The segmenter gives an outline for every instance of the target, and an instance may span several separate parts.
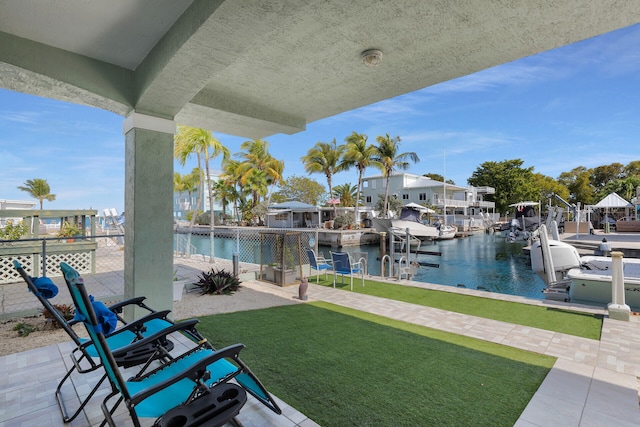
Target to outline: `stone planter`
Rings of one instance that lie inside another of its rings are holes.
[[[296,270],[290,269],[284,270],[284,278],[283,275],[283,270],[278,267],[266,266],[264,269],[264,280],[270,282],[274,283],[281,286],[285,286],[292,285],[296,283]]]
[[[292,269],[282,270],[277,268],[274,269],[275,277],[275,284],[282,286],[294,285],[296,282],[296,271]]]
[[[174,281],[173,282],[173,301],[181,301],[185,285],[187,281],[185,280],[176,280]]]

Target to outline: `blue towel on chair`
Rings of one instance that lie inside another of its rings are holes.
[[[46,277],[40,277],[38,278],[32,278],[32,283],[36,286],[39,295],[46,299],[50,299],[56,296],[58,292],[58,288],[52,281],[52,280]]]
[[[116,314],[107,308],[105,304],[99,301],[95,301],[93,296],[90,296],[93,308],[97,318],[97,325],[94,329],[96,332],[108,335],[116,329],[118,320]],[[77,309],[74,320],[84,321],[85,319],[83,315]]]

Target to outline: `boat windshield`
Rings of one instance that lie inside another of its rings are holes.
[[[411,221],[420,222],[421,213],[419,210],[408,208],[403,208],[400,215],[400,219],[405,220]]]

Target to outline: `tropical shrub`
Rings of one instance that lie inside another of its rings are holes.
[[[27,226],[21,221],[17,224],[13,224],[14,221],[8,220],[6,226],[0,230],[0,239],[5,240],[17,240],[27,233]]]
[[[61,304],[54,304],[53,307],[64,319],[68,321],[74,318],[75,314],[75,309],[73,305]],[[59,323],[54,315],[47,309],[43,309],[42,313],[47,323],[51,324],[52,328],[58,328],[63,327]]]
[[[197,215],[197,216],[195,220],[195,224],[200,225],[210,225],[210,221],[211,217],[209,212],[202,212]]]
[[[338,214],[335,219],[334,222],[334,229],[340,229],[346,227],[350,224],[353,224],[355,220],[355,216],[353,212],[343,212],[345,213]]]
[[[57,234],[58,237],[72,237],[77,236],[82,234],[82,233],[79,227],[75,224],[73,224],[67,221],[64,222],[64,223]]]
[[[213,294],[220,295],[224,294],[228,295],[232,294],[238,290],[241,282],[238,277],[224,270],[215,270],[213,269],[209,272],[203,272],[198,277],[199,280],[194,285],[200,289],[201,295],[208,294]]]
[[[17,332],[19,336],[24,337],[28,336],[31,332],[33,332],[37,330],[37,328],[29,324],[24,322],[20,322],[13,327],[13,330]]]

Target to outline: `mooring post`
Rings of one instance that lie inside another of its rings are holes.
[[[608,304],[609,317],[615,320],[630,321],[630,307],[625,302],[624,276],[623,271],[623,253],[618,251],[611,252],[612,294],[612,303]]]
[[[384,258],[386,254],[386,232],[380,232],[379,234],[380,238],[379,245],[380,243],[380,247],[381,273],[381,277],[385,277],[385,271]]]

